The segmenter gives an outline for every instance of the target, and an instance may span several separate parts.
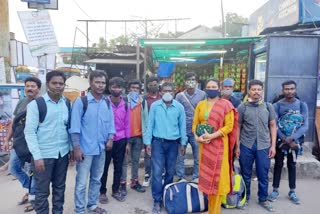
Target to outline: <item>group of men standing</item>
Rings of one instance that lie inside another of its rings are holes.
[[[157,78],[152,77],[147,80],[147,87],[148,93],[143,98],[140,94],[142,86],[140,80],[132,80],[127,84],[128,95],[124,95],[125,84],[123,78],[115,77],[109,80],[105,72],[93,71],[89,76],[90,90],[87,95],[77,98],[70,109],[67,99],[62,96],[66,79],[63,73],[55,70],[47,74],[46,79],[47,93],[42,96],[47,108],[44,120],[40,123],[41,112],[35,99],[38,95],[39,91],[29,94],[28,83],[31,81],[26,81],[27,100],[24,109],[28,103],[25,131],[25,137],[32,156],[31,168],[34,174],[34,187],[35,199],[32,205],[37,213],[49,213],[48,197],[50,193],[49,186],[52,182],[52,212],[56,214],[63,213],[64,196],[66,177],[69,160],[76,160],[75,213],[85,213],[86,209],[91,213],[108,213],[105,209],[98,206],[98,201],[103,204],[108,202],[106,183],[107,183],[109,165],[113,159],[114,170],[112,190],[112,197],[119,201],[124,201],[127,194],[126,186],[127,176],[127,160],[130,155],[131,163],[131,182],[130,187],[138,192],[145,192],[145,187],[152,181],[151,188],[154,204],[152,212],[155,214],[160,213],[164,185],[172,183],[175,173],[180,180],[185,178],[184,167],[185,151],[187,143],[191,144],[194,160],[192,180],[198,180],[198,158],[199,148],[192,132],[192,125],[195,108],[200,101],[206,99],[206,93],[198,88],[196,74],[191,72],[186,73],[185,78],[186,89],[175,96],[175,88],[173,84],[167,82],[162,84],[160,92]],[[272,212],[273,208],[268,201],[275,201],[279,195],[278,190],[284,156],[287,155],[289,172],[290,198],[296,204],[301,203],[295,192],[295,160],[293,156],[297,148],[297,144],[308,128],[307,108],[306,104],[296,98],[296,83],[292,81],[285,82],[282,86],[284,97],[273,106],[263,101],[263,83],[257,80],[250,81],[248,89],[249,100],[241,104],[240,100],[232,96],[234,81],[230,77],[222,82],[221,97],[230,101],[239,112],[239,137],[235,150],[236,155],[239,159],[243,178],[247,187],[247,198],[250,199],[250,184],[252,173],[252,165],[255,160],[259,185],[258,193],[260,205]],[[276,120],[289,111],[293,111],[303,115],[303,125],[289,136],[281,131],[277,126]],[[268,173],[270,166],[270,157],[276,160],[273,185],[273,191],[268,197]],[[138,180],[139,160],[143,146],[145,150],[145,176],[142,186]],[[104,95],[108,82],[110,95]],[[27,180],[19,180],[25,188]],[[89,190],[85,191],[89,181]],[[10,134],[6,146],[10,140]],[[18,167],[21,171],[23,166]]]

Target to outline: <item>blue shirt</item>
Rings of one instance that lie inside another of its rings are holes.
[[[24,131],[26,141],[29,149],[35,160],[50,158],[58,158],[60,153],[61,157],[65,156],[71,149],[71,143],[69,135],[67,130],[69,113],[68,108],[65,102],[66,99],[63,96],[56,104],[46,93],[43,97],[46,103],[47,107],[47,111],[46,116],[43,122],[39,124],[39,114],[38,107],[36,101],[33,101],[28,104],[27,109],[26,123]]]
[[[192,128],[193,121],[194,115],[194,111],[198,103],[206,98],[206,95],[204,91],[197,89],[195,89],[195,92],[191,95],[188,94],[186,90],[177,94],[176,99],[178,102],[182,104],[185,110],[186,116],[186,124],[187,132],[188,136],[192,135],[193,137]]]
[[[99,101],[95,99],[91,93],[88,93],[87,97],[88,101],[88,106],[86,111],[83,116],[83,104],[80,97],[76,99],[73,105],[72,112],[70,134],[80,134],[80,148],[82,152],[86,155],[98,155],[105,150],[105,145],[109,137],[113,136],[115,134],[114,119],[113,110],[112,112],[111,104],[108,106],[105,100],[106,98],[103,96]]]
[[[144,144],[151,145],[152,136],[169,140],[175,140],[180,138],[181,145],[185,145],[187,140],[186,131],[186,118],[184,108],[180,103],[175,100],[173,100],[172,104],[168,106],[160,99],[152,104],[149,114],[147,131]]]

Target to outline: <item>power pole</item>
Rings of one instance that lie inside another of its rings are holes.
[[[225,24],[224,11],[223,4],[223,0],[221,0],[221,12],[222,20],[222,24],[221,28],[222,26],[222,30],[223,38],[227,37],[226,36],[226,28]]]
[[[10,55],[9,48],[10,37],[9,24],[9,13],[8,0],[0,0],[0,47],[0,57],[4,57],[5,63],[5,68],[6,82],[10,82],[11,78],[10,77],[10,72],[9,59]]]

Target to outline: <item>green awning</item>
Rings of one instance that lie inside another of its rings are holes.
[[[225,58],[233,58],[237,55],[242,54],[248,54],[250,44],[262,38],[263,37],[239,37],[235,38],[228,38],[206,39],[142,39],[139,41],[141,47],[151,48],[153,60],[161,62],[179,62],[188,61],[207,60],[220,58],[222,55]]]

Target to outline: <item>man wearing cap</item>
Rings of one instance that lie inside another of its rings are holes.
[[[231,78],[226,78],[223,82],[222,84],[221,97],[225,99],[230,101],[236,109],[241,103],[241,100],[233,96],[232,95],[234,88],[234,83],[235,81]]]

